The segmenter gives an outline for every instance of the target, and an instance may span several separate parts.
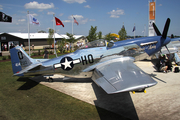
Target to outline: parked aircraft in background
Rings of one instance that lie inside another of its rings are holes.
[[[71,78],[92,78],[92,80],[109,94],[117,93],[121,92],[130,91],[143,91],[147,88],[153,86],[158,83],[148,75],[134,64],[133,62],[138,60],[142,60],[148,56],[150,56],[161,50],[162,47],[167,45],[171,40],[171,39],[167,37],[167,34],[170,22],[170,19],[168,18],[165,25],[162,36],[154,23],[154,28],[158,36],[133,39],[115,42],[108,42],[102,39],[93,41],[83,46],[79,49],[74,52],[51,59],[33,59],[29,57],[25,51],[20,47],[16,47],[10,50],[11,56],[12,66],[14,75],[19,76],[39,76],[37,75],[45,76],[49,76],[49,79],[52,79],[51,75],[55,74],[59,74]]]

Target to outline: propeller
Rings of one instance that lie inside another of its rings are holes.
[[[163,32],[162,37],[166,39],[168,30],[169,28],[170,23],[170,19],[168,18],[165,25]]]
[[[158,37],[159,36],[163,36],[161,37],[165,39],[161,39],[161,42],[163,45],[167,37],[168,30],[169,30],[170,23],[170,19],[169,17],[166,21],[162,35],[159,30],[155,24],[156,23],[153,23],[153,27]],[[165,46],[166,48],[170,55],[170,52],[165,43]]]
[[[156,25],[154,24],[156,23],[153,23],[153,27],[157,35],[157,36],[161,36],[161,34]]]

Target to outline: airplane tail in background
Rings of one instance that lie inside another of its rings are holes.
[[[29,57],[27,53],[19,46],[16,47],[11,49],[10,48],[11,60],[13,72],[15,74],[20,72],[21,70],[30,65],[33,63],[33,59]],[[19,74],[18,76],[23,76],[23,74]]]

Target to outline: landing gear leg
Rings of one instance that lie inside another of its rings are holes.
[[[48,82],[53,82],[53,78],[49,77]]]

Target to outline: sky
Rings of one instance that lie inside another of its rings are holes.
[[[101,31],[103,35],[110,33],[114,33],[118,34],[124,24],[127,34],[128,35],[132,36],[135,34],[132,32],[134,25],[136,26],[135,35],[139,35],[143,36],[144,35],[143,31],[145,30],[145,35],[148,35],[149,11],[149,7],[148,4],[149,0],[33,0],[0,0],[0,11],[12,17],[12,23],[0,22],[0,33],[4,33],[4,32],[8,33],[13,32],[20,33],[18,32],[24,33],[28,33],[28,29],[27,10],[31,14],[40,22],[40,26],[30,25],[30,32],[35,33],[41,30],[48,32],[49,28],[53,28],[53,14],[63,22],[64,27],[60,26],[55,26],[56,32],[60,34],[72,33],[72,14],[80,25],[73,23],[73,34],[78,35],[83,35],[87,36],[92,25],[93,27],[97,26],[97,32]],[[160,32],[163,32],[165,22],[167,18],[171,19],[170,27],[169,30],[168,35],[174,34],[180,36],[180,13],[179,15],[180,9],[180,0],[156,0],[156,24]]]

